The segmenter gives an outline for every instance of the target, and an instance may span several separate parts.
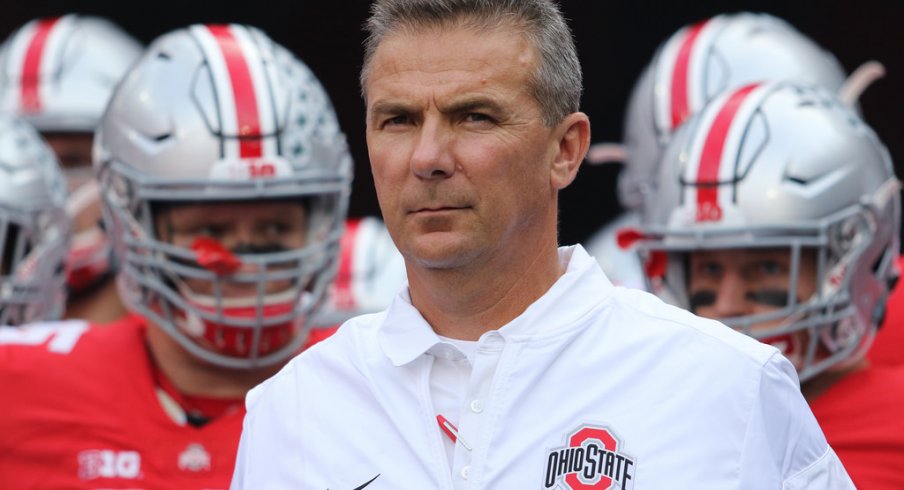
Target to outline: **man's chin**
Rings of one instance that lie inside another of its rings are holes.
[[[421,267],[427,269],[446,270],[464,267],[471,263],[478,254],[476,249],[459,234],[453,233],[432,233],[425,236],[418,237],[411,245],[405,255]]]

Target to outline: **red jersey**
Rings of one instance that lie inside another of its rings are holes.
[[[242,404],[200,427],[178,423],[165,411],[158,397],[155,374],[145,343],[145,325],[140,318],[128,317],[112,325],[96,329],[81,321],[58,322],[0,329],[0,390],[3,400],[0,422],[0,488],[61,489],[228,489],[245,412]]]
[[[872,366],[847,375],[809,404],[829,443],[838,455],[853,481],[859,489],[896,490],[904,489],[904,413],[904,366]]]
[[[874,343],[867,355],[873,363],[879,365],[897,365],[904,364],[904,278],[898,282],[896,287],[892,292],[887,302],[885,319],[876,336]],[[898,268],[904,273],[904,257],[898,257]]]

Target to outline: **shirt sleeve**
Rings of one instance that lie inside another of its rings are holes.
[[[817,488],[829,490],[851,489],[855,488],[837,456],[828,444],[818,424],[800,390],[797,374],[792,364],[777,351],[763,366],[759,389],[752,407],[740,463],[741,488],[752,489],[780,488],[786,490]]]
[[[246,396],[246,405],[247,411],[243,423],[243,427],[236,459],[233,475],[230,486],[230,490],[241,490],[252,487],[246,485],[245,475],[250,465],[249,459],[253,452],[250,447],[251,443],[252,421],[253,417],[252,412],[253,401],[257,394],[258,387],[249,392]]]

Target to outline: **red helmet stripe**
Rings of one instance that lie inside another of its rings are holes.
[[[57,17],[39,20],[34,34],[25,54],[21,82],[21,106],[24,112],[35,112],[41,109],[41,102],[39,90],[40,84],[40,69],[46,43],[51,31],[60,18]]]
[[[695,43],[708,20],[705,20],[691,26],[679,49],[673,70],[671,89],[671,121],[673,129],[680,125],[690,114],[689,89],[689,79],[691,57]]]
[[[727,100],[721,108],[715,118],[706,137],[702,151],[697,176],[697,210],[719,210],[718,193],[718,187],[720,168],[725,144],[733,121],[743,102],[750,93],[761,84],[753,83],[736,90]],[[705,221],[711,219],[712,213],[708,212],[702,213],[698,212],[698,221]]]
[[[222,52],[232,86],[236,112],[237,126],[239,138],[239,153],[241,158],[252,158],[262,156],[262,150],[260,121],[254,84],[249,67],[241,46],[228,25],[208,25],[207,28],[215,38]]]
[[[340,257],[337,274],[334,282],[335,302],[335,307],[341,309],[352,309],[356,307],[354,295],[351,289],[353,269],[353,264],[354,250],[361,220],[355,219],[346,221],[345,231],[340,240]]]

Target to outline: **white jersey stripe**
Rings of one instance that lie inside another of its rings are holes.
[[[232,85],[222,51],[213,35],[206,26],[194,25],[190,30],[201,46],[211,74],[215,87],[217,102],[220,112],[220,130],[223,135],[234,135],[238,134],[236,110]],[[224,138],[224,159],[239,159],[239,142],[233,138]]]
[[[255,98],[257,105],[258,122],[261,136],[271,135],[275,133],[276,128],[273,96],[280,91],[271,90],[271,85],[277,78],[273,71],[275,63],[273,59],[264,59],[261,55],[269,52],[258,47],[257,40],[249,30],[243,26],[231,25],[231,31],[242,50],[253,82]],[[275,138],[263,138],[262,155],[277,155],[277,148]]]

